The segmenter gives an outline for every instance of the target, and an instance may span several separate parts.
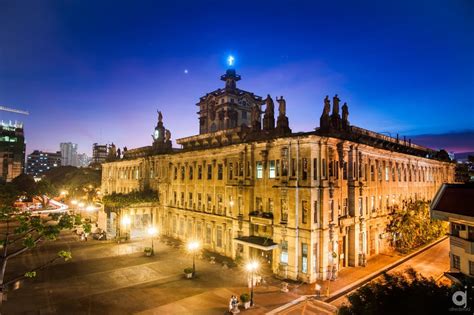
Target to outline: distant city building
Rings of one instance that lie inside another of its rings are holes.
[[[318,128],[305,132],[292,133],[286,113],[286,101],[283,97],[273,98],[269,95],[263,98],[237,88],[236,83],[241,78],[231,68],[222,77],[226,86],[206,94],[198,100],[199,134],[175,140],[182,148],[172,148],[171,131],[165,128],[162,115],[159,111],[152,141],[148,146],[126,150],[122,157],[109,148],[111,159],[102,165],[102,183],[101,190],[104,195],[153,190],[156,198],[151,202],[135,204],[118,209],[107,208],[98,224],[110,234],[123,236],[124,231],[120,229],[120,221],[125,215],[131,220],[126,234],[132,238],[145,236],[147,227],[154,226],[160,229],[160,234],[183,240],[192,239],[201,240],[203,248],[234,259],[260,259],[261,269],[284,278],[306,282],[336,278],[340,270],[372,263],[370,259],[380,253],[391,252],[393,239],[386,229],[394,213],[413,200],[431,200],[442,184],[454,181],[454,165],[444,152],[436,151],[401,139],[391,137],[352,125],[349,121],[349,106],[344,103],[341,107],[339,96],[324,99]]]
[[[8,122],[0,121],[0,180],[3,181],[9,182],[14,178],[24,172],[25,154],[25,144],[23,124],[18,122]]]
[[[26,173],[35,177],[39,177],[52,168],[61,166],[61,152],[59,151],[54,153],[50,152],[45,152],[36,150],[27,156],[27,168]]]
[[[78,163],[77,144],[71,143],[72,142],[69,142],[65,143],[60,143],[61,159],[61,165],[64,166],[78,166]]]
[[[82,153],[77,155],[78,159],[77,167],[88,167],[91,162],[91,158],[85,153]]]
[[[100,165],[101,164],[105,162],[107,157],[108,152],[107,148],[109,147],[105,144],[103,145],[96,143],[93,144],[93,149],[92,164]]]
[[[450,272],[445,275],[454,280],[462,280],[465,276],[474,277],[474,184],[443,184],[435,197],[431,205],[431,217],[435,219],[446,221],[450,223]]]

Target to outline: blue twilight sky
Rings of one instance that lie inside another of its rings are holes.
[[[58,150],[60,142],[71,141],[79,144],[79,151],[90,153],[93,142],[111,142],[130,148],[151,144],[157,109],[163,111],[165,126],[171,130],[173,139],[198,134],[197,103],[199,97],[223,85],[219,78],[226,68],[225,60],[229,53],[236,57],[236,68],[242,79],[237,86],[263,96],[285,96],[292,131],[309,131],[318,126],[324,97],[336,94],[349,105],[351,123],[370,130],[410,136],[418,143],[459,152],[474,150],[474,2],[469,0],[421,1],[88,1],[34,1],[0,0],[0,105],[29,110],[29,117],[0,112],[0,120],[17,119],[25,122],[27,149]]]

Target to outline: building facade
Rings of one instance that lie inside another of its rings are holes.
[[[78,159],[78,167],[88,167],[91,162],[91,158],[85,153],[82,153],[77,155]]]
[[[470,277],[474,277],[474,183],[467,184],[446,184],[442,186],[434,198],[430,209],[432,218],[449,222],[450,255],[449,253],[450,265],[450,270],[446,275],[452,279],[462,281],[465,276]]]
[[[25,151],[26,147],[25,142],[23,124],[18,122],[8,122],[0,121],[0,180],[3,181],[9,182],[24,172],[25,160]]]
[[[268,95],[266,99],[237,91],[235,70],[225,76],[226,87],[216,94],[210,93],[199,101],[200,134],[176,140],[182,149],[171,149],[171,133],[164,128],[161,113],[155,131],[157,135],[152,146],[127,151],[121,159],[103,164],[102,181],[102,194],[127,193],[150,189],[156,192],[156,202],[135,205],[117,212],[106,209],[108,231],[113,234],[117,231],[121,216],[129,216],[131,220],[130,232],[132,237],[141,235],[148,225],[157,226],[163,234],[184,240],[198,239],[205,248],[233,258],[258,258],[267,270],[282,277],[308,282],[336,277],[341,268],[364,265],[369,258],[389,249],[390,239],[385,230],[391,214],[409,200],[418,199],[430,200],[442,183],[454,181],[454,165],[447,161],[441,161],[437,152],[402,140],[381,135],[349,124],[347,103],[342,106],[342,117],[339,113],[339,98],[334,96],[332,115],[329,98],[325,98],[319,128],[307,133],[292,133],[286,114],[286,102],[283,97],[278,98],[278,115],[276,121],[273,99]],[[210,100],[226,94],[226,90],[237,98],[233,101]],[[208,105],[222,102],[223,106],[214,108],[212,119]],[[226,117],[234,117],[233,123],[226,123]],[[244,98],[249,108],[244,107]]]
[[[91,163],[94,164],[99,165],[105,162],[107,158],[108,152],[108,147],[106,144],[102,145],[97,143],[94,143],[93,146],[92,155],[92,159]]]
[[[36,150],[27,156],[27,166],[26,173],[35,177],[41,177],[45,173],[51,169],[61,166],[61,152],[59,151],[54,153],[52,152],[45,152]]]
[[[61,165],[64,166],[73,166],[77,167],[78,165],[78,161],[77,144],[71,143],[72,142],[69,142],[65,143],[60,143],[61,161]]]

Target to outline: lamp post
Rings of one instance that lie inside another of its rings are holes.
[[[127,233],[128,233],[127,230],[128,226],[131,224],[131,220],[129,216],[127,215],[126,215],[122,218],[121,222],[123,226],[124,227],[126,240],[128,240]]]
[[[246,268],[249,273],[250,273],[251,281],[250,301],[250,306],[253,306],[254,304],[253,298],[254,296],[254,274],[257,269],[258,269],[259,265],[260,264],[256,261],[252,261],[248,263],[247,262]]]
[[[148,234],[150,235],[151,239],[151,243],[152,255],[154,255],[154,237],[157,233],[157,229],[154,227],[152,226],[148,228]]]
[[[188,250],[193,254],[193,277],[195,274],[195,270],[196,272],[195,265],[195,259],[196,253],[200,246],[199,242],[197,241],[190,241],[187,246]]]
[[[232,217],[232,212],[234,204],[234,202],[232,198],[232,196],[229,202],[230,210],[230,214]]]

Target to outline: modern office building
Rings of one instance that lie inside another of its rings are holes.
[[[64,166],[78,166],[78,157],[77,148],[78,148],[77,144],[71,143],[72,142],[69,142],[65,143],[60,143],[61,161],[61,165]]]
[[[156,201],[131,206],[124,209],[104,208],[107,219],[100,223],[112,234],[123,233],[124,228],[133,237],[143,236],[148,226],[153,225],[160,229],[160,233],[183,240],[196,239],[207,249],[229,257],[246,259],[259,258],[266,269],[284,278],[312,282],[318,279],[334,278],[341,268],[366,265],[367,259],[390,249],[390,236],[385,231],[392,214],[410,200],[420,199],[431,200],[441,185],[454,180],[454,165],[437,151],[351,125],[348,120],[349,112],[347,103],[342,106],[342,116],[339,111],[340,101],[337,95],[330,101],[327,96],[324,100],[318,128],[307,132],[292,133],[286,113],[286,102],[283,97],[277,98],[278,113],[276,118],[274,100],[268,95],[265,99],[237,88],[236,83],[241,77],[232,68],[221,77],[226,86],[206,94],[197,102],[200,134],[176,140],[181,149],[172,149],[170,131],[164,127],[163,116],[159,113],[151,146],[127,150],[122,158],[102,164],[102,194],[127,193],[152,189],[156,194]],[[131,226],[120,226],[120,219],[127,215],[131,220]]]
[[[108,152],[108,147],[106,144],[102,145],[97,143],[94,143],[93,146],[93,152],[92,159],[91,163],[94,164],[99,165],[105,162],[107,158]]]
[[[24,172],[25,158],[25,151],[26,147],[25,142],[23,124],[18,122],[10,122],[0,121],[0,181],[10,182],[10,181]]]
[[[27,166],[26,173],[35,177],[39,178],[45,173],[52,168],[61,166],[61,161],[62,157],[60,151],[54,153],[52,152],[45,152],[36,150],[27,156]]]

